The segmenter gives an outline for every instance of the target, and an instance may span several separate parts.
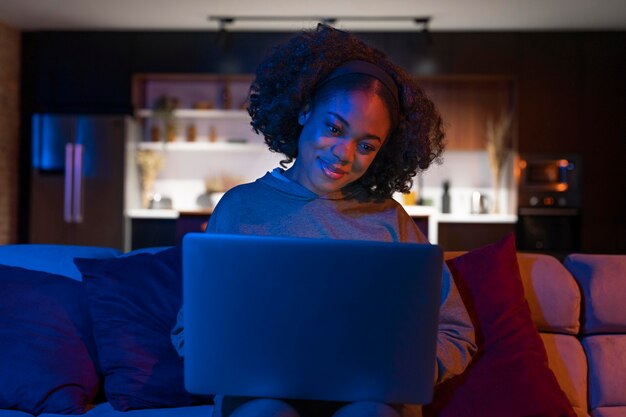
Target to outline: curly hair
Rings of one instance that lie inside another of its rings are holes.
[[[434,104],[406,71],[390,61],[383,52],[369,46],[351,34],[319,23],[316,30],[303,31],[294,36],[285,44],[274,48],[267,58],[258,66],[255,79],[250,86],[248,112],[252,119],[251,124],[255,132],[262,134],[271,151],[281,153],[288,157],[281,164],[292,162],[298,155],[298,142],[302,127],[298,122],[298,115],[314,101],[317,84],[344,62],[356,60],[366,61],[375,64],[389,74],[398,87],[399,99],[399,113],[397,122],[390,133],[387,140],[366,172],[358,181],[372,196],[386,198],[397,192],[408,192],[412,184],[412,179],[418,172],[427,169],[432,162],[440,158],[445,146],[442,120]]]

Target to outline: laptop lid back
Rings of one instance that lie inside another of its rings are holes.
[[[185,386],[191,393],[342,401],[378,401],[390,403],[428,403],[432,399],[442,267],[442,251],[435,245],[336,240],[205,234],[186,234],[183,244],[183,283],[185,339]]]

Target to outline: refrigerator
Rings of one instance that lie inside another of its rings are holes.
[[[126,144],[131,142],[132,122],[129,116],[34,114],[32,121],[32,148],[29,226],[29,243],[36,243],[98,246],[116,248],[121,250],[125,248],[124,192],[126,159]]]

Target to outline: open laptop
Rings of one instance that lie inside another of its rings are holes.
[[[190,393],[338,401],[370,401],[423,404],[432,401],[442,268],[442,250],[436,245],[192,233],[185,236],[183,242],[183,285],[185,340],[185,386]]]

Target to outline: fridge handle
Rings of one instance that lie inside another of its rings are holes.
[[[65,167],[64,190],[64,219],[66,223],[72,223],[73,219],[72,212],[72,198],[73,168],[73,149],[74,145],[71,143],[67,143],[65,147]]]
[[[82,202],[82,187],[83,165],[83,144],[76,144],[74,147],[74,167],[73,171],[74,176],[73,191],[73,221],[76,223],[82,223],[83,219]]]

